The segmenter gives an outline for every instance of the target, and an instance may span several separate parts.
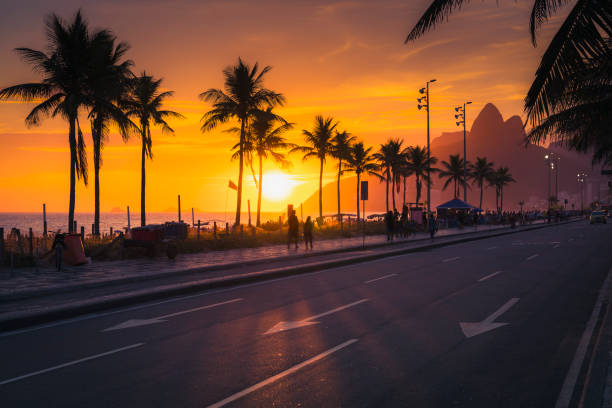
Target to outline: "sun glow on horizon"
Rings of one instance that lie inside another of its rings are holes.
[[[271,201],[281,201],[287,199],[292,192],[297,182],[288,174],[277,172],[269,173],[263,175],[262,195],[267,199]]]

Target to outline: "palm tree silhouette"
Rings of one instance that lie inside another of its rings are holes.
[[[457,198],[459,195],[459,188],[468,184],[464,178],[463,166],[464,159],[457,155],[450,155],[449,162],[445,161],[442,161],[443,168],[439,170],[439,178],[445,178],[446,180],[443,186],[444,191],[452,181],[454,184],[454,198]]]
[[[35,106],[27,116],[25,120],[27,126],[39,125],[43,117],[49,116],[55,117],[59,116],[67,120],[69,127],[70,171],[70,192],[68,216],[68,231],[73,232],[76,179],[81,178],[87,186],[87,162],[84,138],[79,123],[79,111],[88,105],[88,99],[86,93],[87,87],[86,83],[88,70],[91,63],[91,42],[99,33],[90,33],[86,22],[79,11],[70,23],[63,22],[56,14],[51,14],[46,21],[48,53],[28,48],[15,48],[23,60],[33,65],[33,70],[41,74],[42,78],[41,82],[19,84],[0,90],[0,99],[16,98],[28,102],[44,99]]]
[[[104,143],[108,136],[110,122],[116,124],[124,141],[128,139],[131,132],[137,132],[137,128],[121,108],[128,96],[130,81],[133,76],[129,68],[134,64],[130,60],[120,61],[130,47],[125,43],[114,44],[116,39],[109,31],[102,31],[92,40],[92,56],[93,62],[90,66],[92,71],[88,73],[87,90],[90,101],[89,120],[90,118],[93,149],[94,171],[94,229],[93,234],[99,235],[100,231],[100,170],[102,163],[101,153]]]
[[[244,145],[245,162],[250,166],[255,184],[258,189],[258,193],[256,223],[257,228],[262,224],[260,219],[263,179],[263,160],[270,158],[283,168],[291,168],[291,162],[287,159],[285,154],[277,150],[287,150],[296,146],[286,141],[282,134],[293,128],[294,123],[289,123],[279,116],[273,113],[271,106],[264,112],[256,113],[252,122],[249,127]],[[253,164],[254,160],[253,155],[257,155],[259,166],[259,178],[255,178],[254,173]],[[240,146],[238,142],[234,147],[237,151],[233,154],[232,159],[239,158],[240,153],[239,150]],[[240,128],[232,128],[231,132],[240,133]]]
[[[332,141],[332,146],[331,155],[338,160],[337,192],[338,221],[339,223],[341,219],[341,207],[340,184],[341,175],[343,174],[343,167],[342,169],[343,160],[347,161],[350,159],[352,143],[357,139],[346,131],[340,132],[336,131],[335,136]]]
[[[213,108],[203,115],[201,129],[203,133],[211,130],[233,118],[237,119],[240,124],[239,155],[239,169],[235,225],[240,225],[242,191],[243,187],[244,147],[249,120],[257,113],[269,107],[273,107],[284,104],[285,100],[283,95],[270,90],[264,87],[263,80],[265,74],[269,72],[272,67],[266,66],[260,72],[258,62],[252,68],[239,58],[236,65],[227,67],[222,71],[225,78],[224,85],[224,90],[211,88],[203,92],[199,95],[202,100],[213,104]]]
[[[389,182],[392,181],[392,199],[393,209],[396,210],[395,201],[395,190],[396,180],[399,176],[402,157],[401,150],[402,141],[399,139],[390,139],[385,143],[380,145],[379,151],[372,156],[379,162],[381,168],[385,170],[383,172],[386,182],[386,211],[389,211],[389,202],[388,198],[389,192]]]
[[[480,189],[480,195],[479,208],[482,209],[483,195],[483,191],[485,184],[491,177],[494,171],[494,164],[488,161],[486,157],[477,157],[476,162],[471,165],[470,169],[470,173],[471,177]]]
[[[302,160],[306,160],[312,157],[318,158],[320,162],[319,193],[319,220],[321,223],[323,218],[322,209],[322,180],[324,164],[327,156],[332,154],[333,148],[333,132],[338,124],[332,117],[324,118],[320,115],[315,116],[315,123],[312,132],[307,130],[302,130],[307,145],[303,146],[296,146],[290,151],[291,153],[298,152],[304,153]]]
[[[352,145],[350,149],[350,154],[348,159],[348,163],[345,169],[356,173],[357,179],[356,197],[357,219],[358,221],[360,218],[360,211],[359,207],[360,193],[360,177],[362,173],[373,175],[380,179],[384,178],[377,173],[379,167],[376,162],[376,160],[371,153],[373,147],[364,148],[363,142],[359,142]],[[365,214],[363,214],[364,220],[365,218]]]
[[[161,127],[163,133],[174,133],[174,130],[167,124],[167,119],[172,118],[184,118],[179,113],[161,108],[164,100],[173,95],[172,91],[159,92],[162,79],[156,79],[144,72],[139,76],[135,77],[132,81],[130,99],[125,102],[128,116],[138,118],[140,126],[138,130],[140,134],[142,147],[141,148],[141,225],[146,226],[146,215],[145,196],[146,174],[145,168],[146,158],[153,159],[152,148],[151,126],[157,125]]]
[[[503,212],[503,190],[505,186],[512,182],[517,182],[510,173],[508,167],[501,167],[495,170],[490,179],[492,185],[496,186],[496,205],[498,204],[497,210],[499,213]]]
[[[420,201],[423,181],[428,182],[428,168],[432,174],[433,173],[438,172],[437,168],[433,167],[437,162],[437,158],[433,156],[427,157],[427,150],[425,147],[415,146],[409,146],[404,151],[406,158],[406,170],[408,176],[415,175],[416,191],[416,203],[418,204]]]

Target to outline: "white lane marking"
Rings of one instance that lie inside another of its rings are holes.
[[[519,298],[512,298],[496,311],[482,321],[478,322],[460,322],[459,324],[466,338],[472,337],[506,325],[509,323],[495,323],[494,321],[519,301]]]
[[[237,298],[230,300],[226,301],[194,308],[173,313],[157,317],[146,319],[131,319],[112,327],[102,330],[103,332],[135,327],[165,322],[169,318],[177,316],[202,310],[210,309],[216,307],[232,303],[238,302],[244,300],[241,298]]]
[[[27,378],[59,369],[77,364],[113,354],[123,351],[139,347],[146,343],[137,343],[132,345],[112,350],[102,353],[69,362],[27,374],[9,379],[0,381],[0,386],[10,383],[22,380]]]
[[[266,332],[263,334],[265,335],[298,328],[319,323],[315,320],[317,319],[346,309],[360,304],[369,301],[369,299],[365,298],[358,301],[350,303],[322,313],[312,316],[306,318],[298,321],[282,321],[278,323]]]
[[[539,254],[535,254],[533,255],[532,255],[527,258],[526,257],[526,261],[532,260],[533,259],[539,256]]]
[[[478,282],[481,282],[491,278],[499,274],[503,273],[503,271],[497,271],[495,272],[490,274],[483,277],[478,280]]]
[[[487,248],[487,250],[492,250],[497,248],[497,246],[494,246]]]
[[[589,344],[599,316],[604,299],[608,295],[612,277],[612,268],[611,268],[600,290],[595,306],[584,331],[569,369],[562,386],[556,403],[554,408],[564,408],[569,407],[574,391],[578,377],[586,355]]]
[[[462,257],[457,256],[455,257],[453,257],[442,260],[442,262],[445,262],[443,263],[454,261],[459,259]]]
[[[559,243],[558,245],[557,243],[554,247],[553,245],[553,249],[556,249],[560,247]]]
[[[208,406],[208,408],[220,408],[249,394],[259,389],[296,372],[301,369],[318,361],[358,341],[358,339],[351,339],[309,359],[256,384],[230,396],[218,402]]]
[[[374,282],[385,279],[395,276],[397,276],[396,272],[391,274],[387,275],[377,278],[365,281],[364,284],[368,284]]]

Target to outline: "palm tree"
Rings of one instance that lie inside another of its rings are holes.
[[[443,186],[444,191],[452,181],[454,184],[454,198],[458,198],[459,194],[459,188],[468,185],[464,177],[463,167],[464,165],[464,159],[457,155],[450,155],[449,162],[445,161],[441,162],[444,168],[439,171],[439,178],[446,178],[446,181]]]
[[[90,67],[91,71],[88,75],[87,90],[90,101],[89,117],[91,122],[91,129],[93,148],[94,170],[94,234],[99,236],[100,210],[100,179],[99,175],[102,162],[101,153],[105,139],[108,137],[109,125],[112,122],[116,124],[124,141],[128,139],[131,131],[136,127],[121,108],[128,95],[130,81],[133,76],[129,68],[134,64],[130,60],[120,61],[130,47],[125,43],[115,44],[115,38],[109,31],[101,31],[92,42],[92,56],[93,62]]]
[[[551,131],[560,133],[558,137],[571,148],[583,151],[594,149],[594,160],[610,159],[612,154],[612,143],[609,136],[611,121],[608,114],[612,107],[612,59],[610,49],[610,38],[612,34],[612,3],[608,0],[577,0],[555,35],[543,55],[534,80],[525,98],[525,112],[534,130],[528,136],[526,142],[538,142],[546,140]],[[434,0],[408,35],[406,42],[414,40],[445,19],[469,0]],[[534,0],[530,21],[531,42],[536,45],[537,30],[562,6],[571,0]]]
[[[402,158],[401,150],[402,141],[399,139],[389,139],[385,144],[381,144],[378,152],[372,156],[378,161],[381,168],[385,170],[383,172],[386,182],[386,211],[389,211],[389,202],[388,198],[389,194],[389,182],[392,181],[392,199],[393,209],[396,210],[395,201],[395,189],[396,181],[399,176],[399,172]]]
[[[73,231],[75,201],[75,191],[76,179],[81,178],[87,186],[87,163],[84,138],[79,123],[79,111],[87,105],[86,89],[87,71],[91,61],[91,36],[86,23],[79,10],[70,24],[66,23],[53,13],[46,21],[48,53],[28,48],[15,48],[25,61],[33,65],[33,70],[41,74],[43,79],[39,82],[19,84],[0,90],[0,99],[16,98],[28,102],[43,99],[34,107],[25,120],[27,126],[39,125],[43,117],[49,116],[54,117],[60,116],[68,122],[69,130],[68,134],[70,154],[70,192],[68,216],[68,231]]]
[[[332,117],[324,118],[320,115],[315,116],[315,123],[312,132],[307,130],[302,131],[307,145],[294,147],[290,152],[299,152],[304,153],[302,160],[306,160],[312,157],[317,157],[320,162],[319,193],[319,219],[322,220],[322,180],[324,164],[327,156],[332,154],[333,148],[333,132],[338,124]]]
[[[332,146],[331,155],[338,160],[337,192],[338,218],[339,222],[341,219],[341,212],[340,181],[342,173],[343,173],[342,162],[350,159],[352,143],[357,139],[346,131],[340,132],[336,131],[335,136],[332,141]]]
[[[470,166],[470,176],[480,189],[480,197],[479,208],[483,209],[482,208],[483,196],[483,191],[485,184],[490,178],[494,171],[493,163],[488,161],[486,157],[477,157],[476,162]]]
[[[439,170],[433,167],[437,162],[437,158],[433,156],[428,157],[427,150],[425,147],[415,146],[409,146],[404,151],[406,158],[406,168],[408,176],[413,175],[415,176],[416,190],[416,203],[418,204],[420,201],[422,186],[423,181],[428,182],[428,174],[437,172]],[[431,171],[428,173],[428,168]]]
[[[350,154],[346,168],[346,170],[355,172],[357,177],[356,199],[357,217],[358,221],[360,218],[359,200],[360,198],[360,177],[362,173],[373,175],[380,179],[383,178],[377,172],[379,167],[376,162],[376,160],[371,153],[372,147],[365,149],[363,142],[359,142],[352,145],[350,149]],[[364,220],[365,218],[365,214],[363,214]]]
[[[491,177],[491,184],[496,187],[496,205],[498,204],[497,210],[499,213],[503,212],[503,190],[505,186],[512,182],[517,182],[510,173],[508,167],[501,167],[494,171]]]
[[[222,71],[225,78],[224,90],[211,88],[203,92],[199,95],[202,100],[213,104],[213,108],[203,115],[201,130],[203,132],[209,131],[233,118],[237,119],[240,124],[239,153],[239,170],[235,226],[240,224],[244,160],[244,145],[246,141],[246,134],[249,119],[253,118],[255,114],[269,107],[273,107],[284,104],[285,100],[284,96],[264,87],[263,80],[265,74],[269,72],[272,67],[266,66],[260,72],[258,62],[251,67],[239,58],[236,65],[227,67]]]
[[[165,100],[173,95],[172,91],[159,92],[162,79],[156,79],[144,72],[139,76],[135,77],[132,81],[130,99],[125,101],[125,105],[128,110],[127,115],[138,119],[140,124],[139,129],[141,140],[141,225],[146,226],[145,188],[146,182],[146,173],[145,168],[146,158],[153,159],[152,148],[151,126],[157,125],[161,127],[163,133],[174,133],[174,130],[167,124],[167,119],[172,118],[183,118],[183,116],[176,112],[162,109],[162,105]]]
[[[253,177],[258,191],[256,225],[258,228],[261,224],[260,218],[263,180],[263,160],[270,158],[282,167],[287,168],[291,167],[291,162],[287,160],[285,155],[277,150],[286,150],[295,147],[295,145],[286,141],[282,134],[293,128],[293,124],[287,122],[279,116],[272,113],[272,108],[268,108],[265,112],[258,113],[249,127],[244,148],[246,156],[246,162],[250,166],[253,174],[253,154],[257,155],[259,166],[259,179]],[[237,150],[231,158],[239,158],[239,150]],[[233,128],[232,131],[236,132],[240,132],[240,128]],[[239,149],[239,142],[233,148]]]

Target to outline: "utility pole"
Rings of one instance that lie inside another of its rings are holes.
[[[457,126],[463,124],[463,143],[464,147],[463,164],[463,188],[464,192],[463,197],[463,201],[467,203],[467,168],[466,129],[466,105],[471,104],[471,101],[467,101],[461,106],[456,107],[455,110],[456,113],[455,116]]]
[[[432,79],[426,82],[426,87],[419,90],[420,94],[425,94],[425,96],[417,99],[418,103],[419,101],[418,108],[419,110],[424,107],[426,109],[427,125],[427,158],[428,162],[427,171],[427,212],[429,215],[431,208],[431,179],[430,156],[431,158],[430,149],[430,121],[429,114],[430,110],[429,89],[429,84],[435,82],[437,79]]]

